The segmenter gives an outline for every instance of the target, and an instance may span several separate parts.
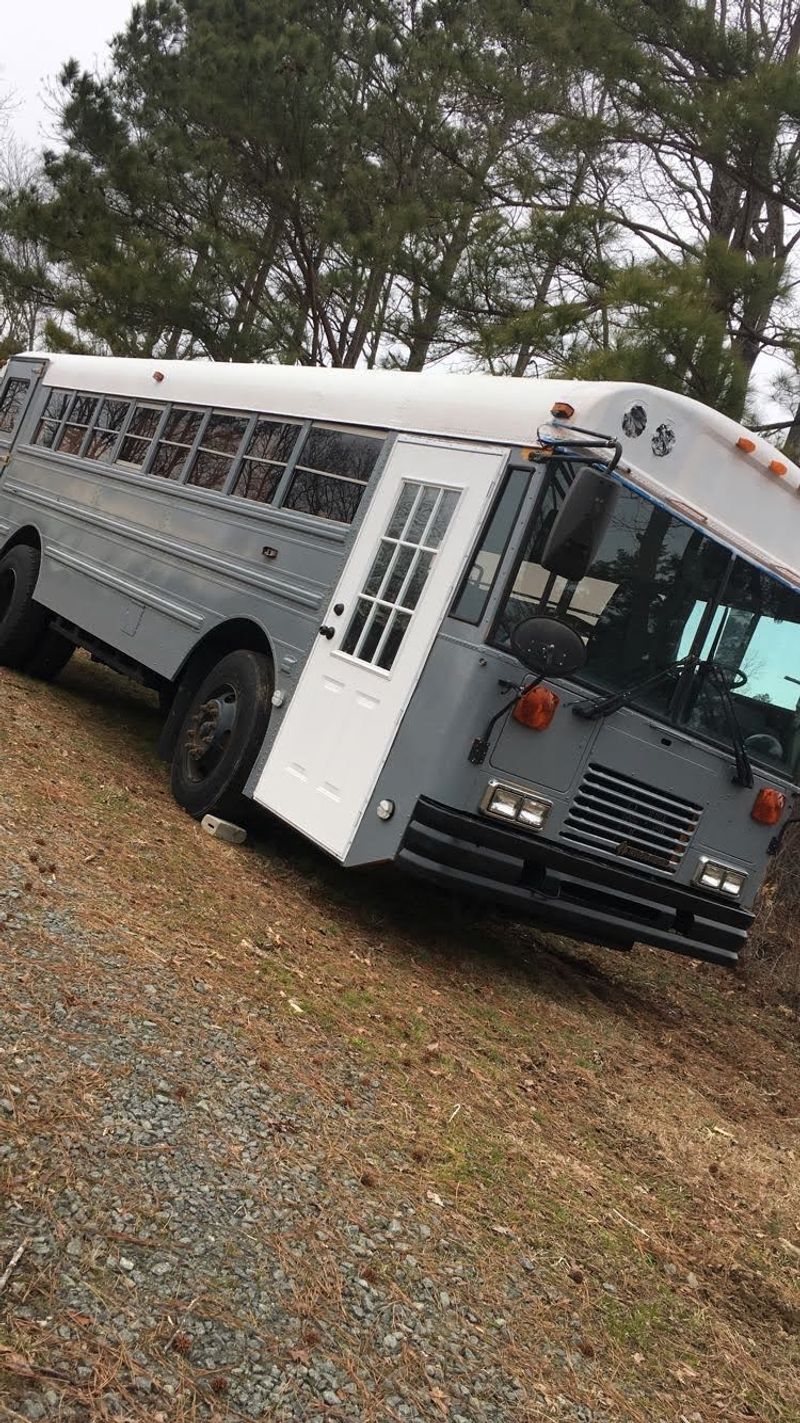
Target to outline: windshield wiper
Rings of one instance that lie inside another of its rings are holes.
[[[747,752],[743,734],[723,669],[712,660],[701,661],[692,655],[672,662],[651,677],[596,702],[588,700],[573,706],[573,714],[583,719],[591,720],[607,716],[630,704],[631,700],[642,692],[653,688],[672,677],[679,675],[688,668],[705,670],[717,691],[723,706],[730,733],[736,768],[733,782],[747,788],[752,788],[754,781],[752,768]]]
[[[707,671],[712,681],[716,686],[727,716],[736,765],[736,773],[733,778],[735,783],[746,788],[752,788],[754,784],[753,772],[746,748],[742,730],[731,695],[729,685],[722,668],[712,660],[697,664]]]
[[[656,687],[671,677],[679,675],[686,667],[698,665],[696,658],[687,656],[673,661],[656,673],[645,679],[619,692],[610,695],[596,702],[588,699],[572,707],[574,715],[582,719],[592,720],[607,716],[630,704],[631,700],[641,692]]]

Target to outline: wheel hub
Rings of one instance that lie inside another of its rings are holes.
[[[186,750],[197,771],[202,775],[207,775],[215,768],[225,751],[236,719],[236,695],[232,688],[226,688],[199,706],[192,719],[186,735]]]

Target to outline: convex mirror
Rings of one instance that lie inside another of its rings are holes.
[[[573,629],[556,619],[544,617],[533,617],[522,621],[511,632],[510,642],[513,653],[526,668],[540,675],[554,675],[569,676],[585,664],[586,652],[582,639]]]

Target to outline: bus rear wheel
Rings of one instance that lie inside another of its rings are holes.
[[[46,609],[35,602],[34,596],[39,570],[39,553],[29,545],[19,545],[9,550],[0,560],[0,664],[13,669],[23,669],[39,648],[45,635],[49,615]]]
[[[199,820],[209,812],[234,821],[245,808],[242,792],[265,736],[268,724],[273,683],[270,659],[265,654],[244,650],[237,650],[224,656],[201,680],[188,706],[177,734],[172,761],[171,785],[174,798],[190,814]]]

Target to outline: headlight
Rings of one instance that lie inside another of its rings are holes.
[[[503,820],[516,822],[521,828],[537,831],[542,829],[552,808],[552,802],[548,800],[517,788],[492,781],[483,796],[480,809],[485,813]]]
[[[693,883],[701,887],[733,898],[739,897],[747,877],[746,873],[702,857],[693,878]]]

